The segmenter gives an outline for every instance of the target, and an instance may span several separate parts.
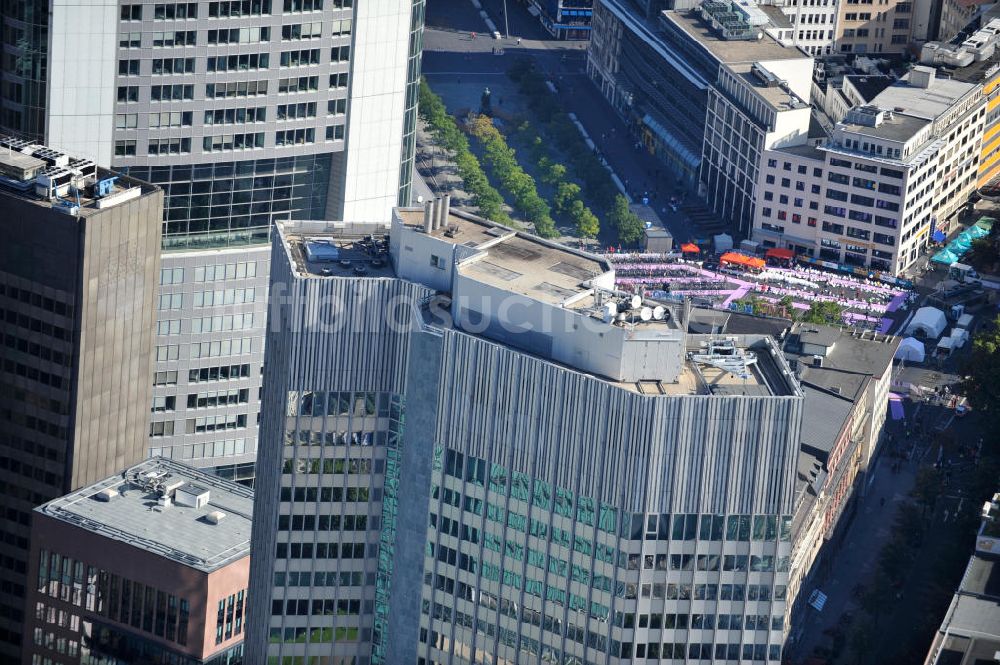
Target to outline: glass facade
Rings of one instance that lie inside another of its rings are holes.
[[[411,19],[407,65],[407,79],[405,103],[401,166],[399,180],[399,190],[398,205],[405,206],[410,205],[411,191],[411,179],[415,156],[416,126],[419,84],[420,78],[425,5],[425,0],[412,0]]]
[[[716,662],[775,662],[781,659],[789,561],[791,517],[778,515],[676,514],[633,514],[491,462],[439,448],[433,470],[419,650],[421,664],[448,662],[452,654],[462,662],[515,663],[529,661],[582,664],[648,658],[670,663],[702,658]]]
[[[43,0],[11,0],[0,4],[0,23],[3,29],[3,56],[0,62],[0,124],[6,132],[38,142],[44,141],[47,65],[49,3]]]
[[[270,223],[275,219],[324,219],[331,165],[331,154],[187,165],[130,167],[127,171],[129,175],[157,184],[165,190],[163,247],[165,251],[192,250],[242,246],[267,242]]]
[[[290,391],[287,408],[270,627],[268,664],[277,665],[303,652],[297,645],[310,644],[308,653],[326,653],[337,662],[359,662],[352,659],[370,657],[374,635],[379,638],[376,620],[376,603],[385,601],[385,596],[377,591],[377,576],[386,582],[379,545],[395,524],[384,525],[383,491],[393,486],[398,474],[398,452],[403,423],[401,397],[390,393],[305,391]]]

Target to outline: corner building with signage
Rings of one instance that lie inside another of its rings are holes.
[[[803,395],[773,339],[765,335],[712,336],[687,334],[687,311],[614,292],[614,269],[602,259],[442,207],[396,209],[390,227],[311,222],[278,223],[273,241],[269,322],[249,592],[255,603],[247,625],[247,659],[262,663],[623,663],[652,658],[661,662],[779,662],[787,628],[790,539]]]

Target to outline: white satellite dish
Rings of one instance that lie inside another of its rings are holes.
[[[630,300],[630,304],[631,308],[636,309],[642,307],[642,297],[638,295],[633,295]]]
[[[618,312],[617,309],[617,305],[613,302],[609,302],[604,305],[602,309],[602,319],[606,322],[610,322],[614,320]]]
[[[666,309],[662,306],[657,305],[652,312],[653,319],[660,321],[664,319],[666,314]]]
[[[645,322],[650,321],[653,317],[653,310],[649,307],[642,307],[640,311],[640,319]]]

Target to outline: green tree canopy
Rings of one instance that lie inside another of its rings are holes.
[[[997,430],[997,415],[1000,411],[1000,316],[998,316],[988,325],[981,326],[980,331],[973,339],[970,352],[964,367],[966,376],[963,382],[963,390],[972,406],[986,415],[981,421]]]
[[[595,238],[599,232],[600,228],[598,219],[589,208],[587,208],[581,200],[577,199],[573,201],[569,212],[570,216],[574,221],[576,227],[577,235],[582,238]]]
[[[642,221],[629,207],[629,203],[625,196],[618,194],[615,198],[611,209],[608,215],[608,219],[616,230],[620,241],[626,244],[636,243],[643,235],[644,225]]]
[[[843,322],[843,306],[833,301],[815,301],[810,304],[809,310],[801,316],[801,320],[808,323],[829,324],[838,325]]]

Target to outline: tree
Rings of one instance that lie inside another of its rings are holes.
[[[558,214],[564,214],[569,212],[573,203],[577,201],[581,190],[578,184],[568,182],[560,182],[557,187],[553,200],[554,208]]]
[[[598,234],[600,230],[599,220],[589,208],[588,209],[580,199],[574,200],[569,214],[574,221],[576,227],[577,235],[582,238],[595,238]]]
[[[924,512],[933,508],[941,491],[942,486],[940,473],[937,470],[925,467],[920,469],[917,474],[911,495],[916,499],[921,506]]]
[[[814,301],[810,306],[808,311],[802,316],[801,320],[808,323],[829,324],[833,324],[840,325],[843,321],[843,306],[838,303],[831,301]]]
[[[866,656],[869,652],[872,645],[872,637],[871,630],[868,626],[860,625],[851,633],[850,642],[850,647],[855,656],[857,665],[863,665],[867,660]]]
[[[974,266],[980,273],[993,273],[1000,262],[1000,223],[994,223],[988,235],[973,241],[969,252],[964,258],[964,262]]]
[[[962,389],[973,408],[982,412],[988,416],[981,419],[983,426],[997,429],[997,414],[1000,410],[1000,316],[997,316],[989,325],[981,327],[979,333],[974,337],[970,353],[964,366],[965,379],[962,383]]]
[[[426,81],[422,79],[419,88],[419,113],[428,125],[438,144],[452,153],[458,174],[463,183],[463,189],[470,194],[481,215],[489,219],[502,223],[510,223],[510,219],[503,207],[504,201],[500,194],[491,184],[483,171],[478,159],[470,152],[468,141],[446,109],[439,97],[432,92]]]
[[[609,221],[617,231],[619,239],[622,243],[631,244],[639,240],[643,236],[644,226],[642,221],[629,207],[628,200],[620,194],[615,197],[613,205],[608,215]]]
[[[540,178],[544,183],[551,185],[555,185],[562,182],[566,178],[567,170],[565,166],[561,164],[552,162],[546,158],[543,158],[547,163],[543,165],[542,160],[538,162],[542,170]]]

